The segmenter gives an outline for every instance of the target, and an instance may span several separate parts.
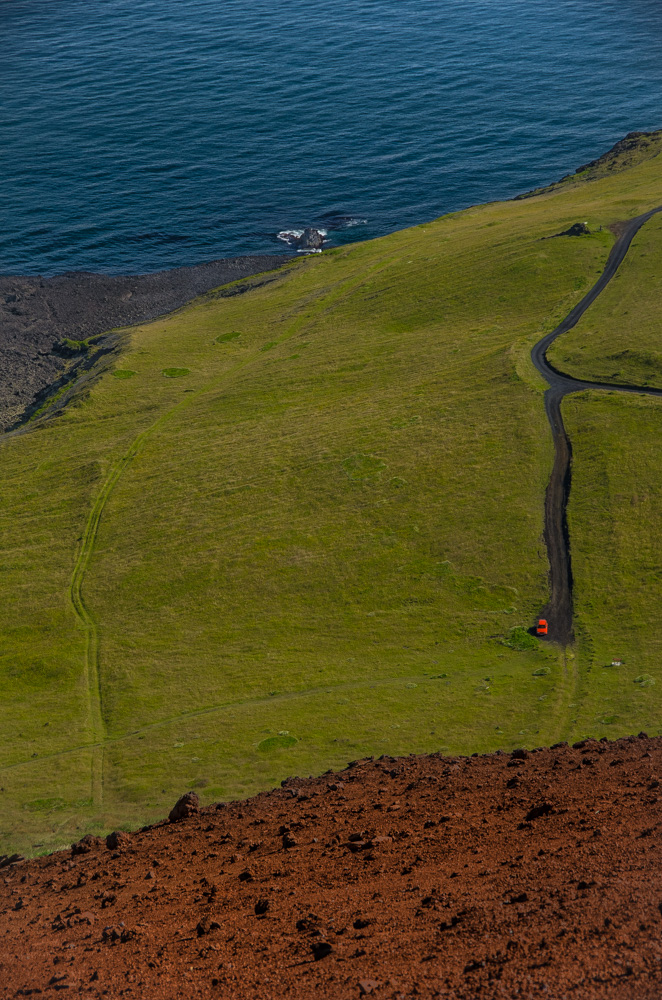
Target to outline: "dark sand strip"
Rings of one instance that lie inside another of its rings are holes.
[[[110,276],[81,272],[74,272],[51,278],[31,277],[0,277],[0,430],[10,429],[33,406],[35,399],[62,376],[68,362],[53,349],[61,339],[83,340],[114,328],[133,325],[173,311],[197,296],[219,286],[279,267],[292,259],[291,255],[261,255],[218,260],[200,265],[135,276]]]

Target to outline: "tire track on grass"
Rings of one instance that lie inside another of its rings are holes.
[[[84,675],[88,701],[88,715],[94,750],[91,765],[91,795],[94,806],[101,805],[103,798],[103,744],[107,735],[103,712],[103,695],[100,677],[98,628],[95,620],[84,599],[82,587],[92,554],[103,510],[118,480],[137,452],[144,437],[149,433],[149,429],[136,438],[127,452],[112,469],[92,507],[82,536],[69,587],[69,597],[75,613],[85,634]]]
[[[275,696],[265,695],[225,702],[192,710],[162,719],[115,737],[106,737],[101,741],[94,743],[87,743],[9,764],[0,767],[0,774],[22,767],[37,765],[45,761],[68,756],[86,751],[99,750],[125,742],[150,732],[199,718],[225,712],[232,712],[238,709],[289,702],[325,694],[337,694],[359,690],[368,687],[384,687],[412,682],[422,686],[435,682],[438,678],[427,675],[397,675],[393,677],[372,678],[356,681],[343,681],[335,685],[326,684],[321,686],[286,692]]]
[[[93,758],[91,764],[91,797],[94,805],[101,805],[103,798],[103,748],[108,742],[103,707],[103,693],[100,674],[98,625],[86,603],[83,591],[83,584],[89,566],[103,513],[117,483],[149,437],[159,429],[176,413],[207,392],[217,389],[241,371],[262,358],[263,352],[260,347],[251,356],[185,397],[158,417],[155,421],[133,439],[127,450],[111,469],[94,502],[82,536],[69,587],[69,596],[74,612],[85,635],[84,676],[88,700],[88,715],[92,739]],[[397,256],[383,259],[367,268],[359,277],[341,282],[318,301],[314,309],[297,318],[284,334],[274,342],[273,347],[287,342],[318,314],[337,304],[337,300],[348,296],[368,280],[397,260]]]
[[[549,559],[550,600],[541,612],[541,616],[549,620],[549,638],[567,646],[574,642],[573,621],[573,582],[567,514],[567,507],[571,488],[572,446],[564,425],[561,410],[561,402],[566,395],[589,389],[641,394],[662,397],[662,389],[628,384],[590,381],[575,378],[555,368],[547,359],[547,351],[555,339],[573,328],[614,277],[625,257],[635,236],[644,225],[662,210],[661,205],[623,224],[622,233],[613,245],[604,269],[597,282],[556,328],[536,343],[531,352],[532,363],[550,385],[544,395],[545,408],[554,441],[555,457],[545,499],[544,536]]]

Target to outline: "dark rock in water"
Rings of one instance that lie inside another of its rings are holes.
[[[299,250],[319,250],[323,247],[324,241],[324,236],[318,230],[308,226],[303,232],[301,236],[295,239],[294,243]]]
[[[199,808],[199,797],[195,792],[191,791],[181,796],[170,812],[169,817],[170,822],[174,822],[185,818],[198,812]]]

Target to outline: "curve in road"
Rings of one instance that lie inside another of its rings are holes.
[[[661,205],[623,224],[621,234],[612,248],[604,270],[594,286],[555,329],[536,343],[531,352],[532,363],[550,385],[544,394],[545,408],[554,439],[555,459],[545,498],[544,534],[550,566],[550,600],[540,614],[550,622],[548,638],[567,646],[573,641],[573,584],[569,537],[566,514],[571,482],[572,447],[564,426],[561,411],[561,400],[568,394],[589,389],[593,389],[662,396],[662,389],[636,385],[587,381],[574,378],[551,365],[546,356],[549,347],[557,337],[573,328],[614,277],[624,259],[637,232],[654,216],[662,211]]]

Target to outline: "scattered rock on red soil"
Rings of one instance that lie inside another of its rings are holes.
[[[130,835],[121,831],[116,831],[109,834],[106,838],[106,845],[109,850],[116,850],[127,845],[130,841]]]
[[[195,814],[199,811],[199,797],[194,791],[190,791],[179,798],[175,805],[169,813],[169,818],[170,822],[176,822]]]
[[[96,848],[100,847],[103,842],[102,838],[96,837],[90,834],[86,834],[82,839],[71,846],[72,855],[75,855],[88,853]],[[109,835],[113,837],[118,835]]]
[[[385,1000],[501,1000],[546,996],[554,1000],[658,1000],[662,993],[662,796],[662,740],[641,736],[610,743],[591,740],[518,754],[450,758],[439,755],[359,761],[340,774],[287,782],[280,788],[247,801],[197,809],[177,821],[119,836],[114,854],[93,838],[83,838],[81,849],[5,865],[0,876],[0,1000],[67,989],[69,996],[150,1000],[217,997],[238,1000],[358,1000],[365,995]]]

